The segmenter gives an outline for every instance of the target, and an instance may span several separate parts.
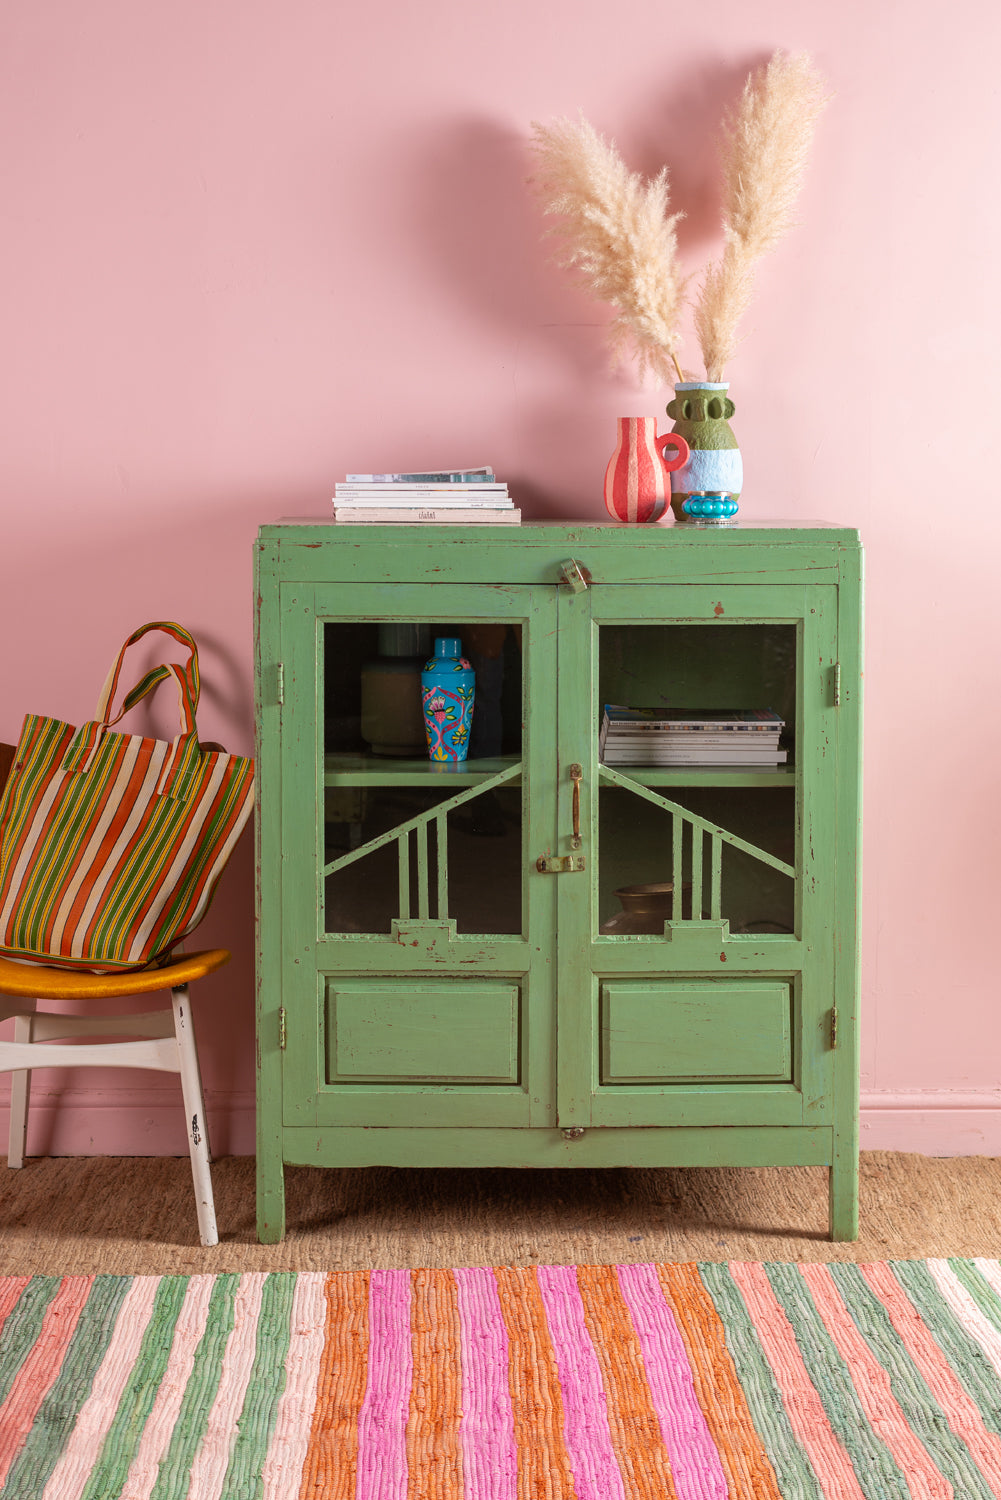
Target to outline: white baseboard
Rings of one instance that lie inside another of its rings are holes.
[[[933,1156],[1001,1155],[1001,1090],[967,1091],[863,1091],[860,1102],[860,1144],[862,1150],[884,1150],[910,1152]]]
[[[60,1095],[36,1093],[29,1114],[28,1155],[79,1155],[150,1156],[187,1154],[186,1134],[179,1094],[165,1089],[150,1091],[127,1089],[99,1095],[83,1090],[66,1090]],[[966,1091],[872,1091],[861,1094],[860,1140],[861,1150],[891,1150],[936,1156],[1001,1155],[1001,1090]],[[252,1092],[240,1091],[222,1095],[209,1094],[205,1100],[214,1155],[253,1155],[255,1150],[255,1100]],[[7,1109],[0,1106],[0,1155],[6,1151]]]

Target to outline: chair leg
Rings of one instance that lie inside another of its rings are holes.
[[[30,1095],[31,1070],[16,1070],[11,1073],[8,1157],[8,1168],[22,1168],[25,1161],[27,1117]],[[18,1043],[30,1043],[33,1038],[33,1014],[15,1016],[14,1031],[14,1041]]]
[[[171,989],[175,1034],[177,1040],[182,1088],[200,1239],[202,1246],[212,1246],[218,1244],[218,1237],[210,1169],[210,1159],[203,1096],[187,986]]]

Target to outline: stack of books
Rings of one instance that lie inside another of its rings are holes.
[[[382,524],[393,523],[462,525],[477,524],[518,524],[521,519],[520,509],[515,508],[505,483],[497,482],[493,469],[485,467],[480,469],[380,474],[348,474],[345,482],[336,484],[333,505],[335,521],[353,524]]]
[[[605,704],[599,735],[599,757],[607,765],[628,765],[773,769],[787,762],[787,751],[778,747],[784,722],[773,710],[700,710],[661,708],[636,708]]]

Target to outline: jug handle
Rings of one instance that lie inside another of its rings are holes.
[[[678,469],[686,463],[690,455],[690,449],[686,440],[678,433],[673,432],[657,436],[656,443],[667,471],[673,471]],[[678,451],[676,456],[669,459],[665,454],[664,449],[671,446],[676,447]]]

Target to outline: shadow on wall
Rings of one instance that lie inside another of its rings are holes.
[[[412,136],[398,181],[409,185],[410,201],[399,204],[413,254],[423,257],[428,277],[438,277],[461,305],[461,315],[489,325],[516,392],[520,366],[551,369],[558,392],[551,400],[538,387],[510,416],[524,425],[515,451],[588,453],[587,470],[596,465],[594,519],[605,518],[600,496],[606,445],[615,433],[607,415],[610,374],[605,332],[612,313],[574,284],[574,274],[554,263],[561,249],[532,186],[531,119],[519,131],[484,117],[468,117],[430,127]],[[639,103],[615,121],[602,118],[582,99],[579,108],[601,134],[616,141],[629,168],[650,178],[668,166],[672,210],[684,214],[677,228],[680,256],[697,283],[707,262],[721,251],[719,137],[722,118],[737,106],[748,73],[767,57],[764,53],[728,67],[710,59],[663,88],[652,103]],[[547,519],[580,513],[580,486],[572,479],[564,490],[526,480],[509,465],[506,475],[528,519]],[[686,333],[682,355],[692,367],[699,363],[694,337]],[[635,374],[630,366],[618,375],[635,404]],[[670,393],[651,392],[651,404],[663,410]]]
[[[559,243],[547,234],[557,221],[545,215],[532,187],[531,119],[518,131],[482,117],[455,120],[411,138],[409,164],[399,175],[412,188],[411,229],[415,245],[425,249],[427,265],[465,302],[467,308],[509,336],[513,328],[546,344],[564,323],[558,312],[589,310],[588,325],[604,328],[609,311],[589,298],[567,304],[574,275],[554,265]],[[636,103],[631,111],[614,120],[599,118],[582,99],[581,112],[607,140],[615,140],[629,169],[650,178],[668,167],[671,211],[684,214],[677,228],[681,257],[700,273],[705,259],[721,251],[719,133],[723,119],[737,107],[749,72],[769,57],[764,52],[728,67],[711,59],[667,86],[653,104]],[[583,357],[582,373],[593,372],[593,359]]]

